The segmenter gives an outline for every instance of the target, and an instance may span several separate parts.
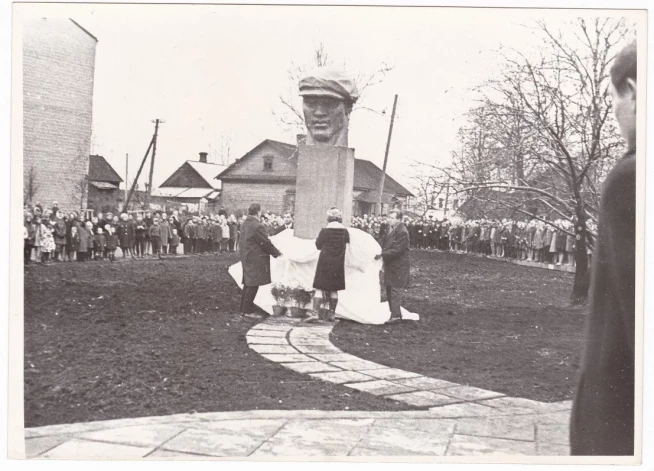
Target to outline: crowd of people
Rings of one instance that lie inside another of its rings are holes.
[[[84,212],[75,211],[66,213],[60,210],[55,201],[51,209],[45,209],[39,204],[26,208],[24,223],[24,260],[26,264],[32,261],[43,263],[69,261],[115,261],[118,248],[123,258],[135,259],[151,256],[160,258],[164,255],[176,255],[182,251],[186,254],[200,254],[233,252],[237,249],[239,225],[236,217],[222,212],[214,216],[181,216],[174,210],[170,216],[163,212],[123,213],[115,215],[111,212],[89,216]]]
[[[515,221],[510,219],[494,220],[485,219],[467,220],[438,220],[431,217],[416,218],[404,217],[404,223],[408,230],[411,249],[450,251],[454,252],[471,253],[489,256],[549,264],[574,266],[575,262],[574,254],[576,238],[574,222],[566,220],[556,220],[549,222],[533,219],[529,221]],[[388,227],[388,220],[385,215],[379,216],[365,216],[352,218],[352,226],[368,232],[378,241],[383,240]],[[589,221],[589,229],[594,232],[597,228]]]
[[[40,203],[26,209],[24,229],[25,249],[25,263],[32,261],[44,263],[63,261],[114,261],[118,248],[123,258],[161,257],[165,255],[225,253],[237,251],[241,224],[247,216],[228,215],[222,210],[217,215],[199,216],[180,216],[177,210],[168,215],[164,212],[108,213],[86,217],[80,212],[63,213],[54,202],[51,209],[43,209]],[[403,221],[408,231],[411,249],[461,252],[550,264],[574,266],[575,230],[573,222],[557,220],[550,224],[534,219],[528,222],[508,220],[437,220],[431,217],[417,218],[404,217]],[[389,228],[388,216],[363,216],[352,217],[351,226],[371,234],[381,244]],[[293,214],[285,211],[281,216],[270,212],[262,213],[260,220],[269,237],[287,228],[293,229]]]

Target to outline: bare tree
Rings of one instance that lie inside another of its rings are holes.
[[[212,162],[224,165],[230,165],[234,160],[231,153],[232,149],[232,139],[231,135],[221,132],[216,137],[215,141],[209,144],[209,154]]]
[[[286,131],[291,131],[295,133],[304,133],[304,119],[302,109],[301,100],[298,94],[298,82],[309,72],[316,67],[337,66],[348,71],[347,63],[343,61],[337,61],[332,58],[325,49],[324,45],[320,43],[313,52],[313,57],[304,64],[291,63],[288,70],[289,86],[279,97],[279,106],[271,112]],[[354,72],[354,78],[360,97],[353,107],[353,112],[359,110],[367,110],[377,113],[379,112],[365,105],[365,97],[362,99],[366,91],[382,82],[390,71],[395,67],[383,62],[375,72]]]
[[[422,212],[423,218],[428,210],[437,207],[437,202],[441,194],[447,194],[449,183],[449,178],[447,173],[440,171],[435,166],[416,161],[413,161],[412,168],[411,186],[415,193],[415,211]]]
[[[579,18],[560,31],[552,31],[542,20],[533,26],[543,37],[543,45],[539,58],[531,58],[518,51],[502,52],[506,67],[500,79],[487,82],[480,89],[484,96],[483,119],[479,118],[479,110],[472,113],[469,126],[482,137],[471,143],[465,158],[458,159],[459,174],[465,190],[472,193],[480,189],[492,189],[524,195],[520,205],[542,205],[559,219],[574,221],[576,242],[575,257],[577,267],[571,298],[574,304],[585,303],[589,286],[587,244],[592,243],[593,234],[588,231],[587,222],[596,219],[600,183],[620,153],[621,141],[612,117],[608,91],[610,65],[627,33],[624,21],[599,18],[589,21]],[[465,168],[466,164],[476,166],[477,174]],[[531,214],[525,208],[517,208],[524,213]],[[547,218],[539,218],[552,224]]]

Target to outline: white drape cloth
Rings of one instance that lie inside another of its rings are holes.
[[[387,303],[380,303],[380,294],[379,273],[383,264],[381,259],[375,261],[374,256],[381,253],[381,248],[375,239],[366,232],[353,228],[347,228],[350,236],[350,242],[347,246],[345,258],[345,290],[339,292],[339,300],[336,311],[337,316],[361,323],[370,324],[382,324],[390,318],[390,311]],[[315,246],[315,240],[307,240],[294,237],[294,231],[287,229],[270,238],[274,245],[279,249],[283,256],[271,260],[271,278],[273,283],[280,282],[286,284],[297,283],[310,288],[314,279],[319,253]],[[261,286],[254,303],[270,314],[274,300],[270,292],[270,285]],[[241,263],[229,267],[229,273],[240,286],[242,281],[242,272]],[[419,316],[402,309],[402,319],[418,320]]]

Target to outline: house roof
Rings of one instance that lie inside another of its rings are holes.
[[[379,192],[376,190],[367,190],[358,195],[354,199],[358,201],[370,203],[379,203]],[[387,204],[392,203],[395,198],[395,195],[391,193],[382,193],[382,203]]]
[[[97,181],[89,181],[89,184],[100,190],[113,190],[118,189],[118,185],[112,183]]]
[[[219,191],[208,188],[194,188],[172,187],[160,187],[152,191],[152,196],[170,198],[206,198],[210,200],[214,199],[219,195]]]
[[[369,161],[360,159],[355,159],[354,180],[354,188],[359,189],[377,189],[382,175],[382,170],[373,163]],[[383,191],[384,193],[399,194],[399,195],[414,196],[410,191],[386,174]]]
[[[262,146],[269,146],[276,150],[278,155],[282,156],[284,158],[290,159],[295,156],[297,150],[297,146],[269,139],[266,139],[260,143],[230,165],[222,170],[219,174],[213,176],[216,179],[220,179],[228,174],[233,169],[238,167],[242,161],[246,159],[250,156]]]
[[[113,183],[118,184],[124,181],[116,172],[111,165],[107,162],[105,158],[99,155],[90,155],[88,177],[89,181],[96,181]]]
[[[375,190],[379,184],[382,174],[382,170],[373,163],[367,160],[355,159],[354,178],[353,188],[363,190]],[[248,158],[253,153],[262,146],[267,145],[273,147],[278,153],[282,157],[295,160],[297,156],[297,146],[277,141],[266,139],[260,143],[242,157],[238,159],[214,178],[219,179],[226,177],[230,170],[237,167],[243,160]],[[394,195],[414,196],[410,191],[386,174],[383,192]],[[247,175],[248,176],[230,176],[229,178],[242,181],[256,179],[260,177],[267,180],[282,179],[287,180],[287,176],[260,175],[256,177]]]
[[[220,190],[221,186],[221,182],[215,179],[216,174],[222,172],[228,167],[224,165],[194,161],[189,160],[187,162],[212,188]]]

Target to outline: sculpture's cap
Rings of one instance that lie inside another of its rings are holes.
[[[356,102],[359,97],[359,93],[353,79],[347,76],[341,71],[332,68],[322,67],[311,71],[307,76],[300,80],[299,84],[300,96],[325,96],[337,98],[352,103]]]

